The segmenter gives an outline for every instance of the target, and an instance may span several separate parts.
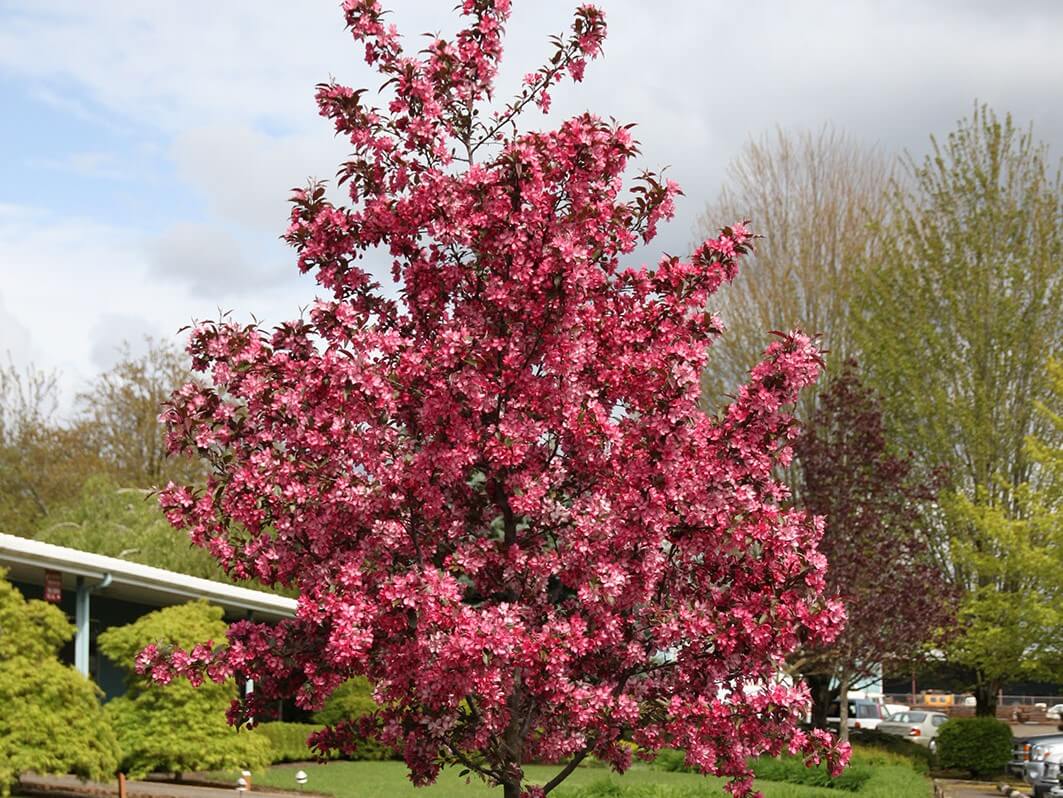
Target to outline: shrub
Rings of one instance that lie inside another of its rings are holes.
[[[206,682],[198,688],[181,678],[163,686],[134,671],[134,658],[148,645],[189,647],[200,640],[223,640],[226,632],[221,609],[201,601],[151,612],[127,626],[109,629],[98,637],[99,649],[110,659],[127,670],[127,693],[108,702],[106,711],[117,735],[122,754],[121,767],[130,777],[137,778],[154,771],[177,773],[186,771],[255,768],[269,764],[270,747],[267,739],[253,732],[235,730],[227,724],[226,712],[238,692],[232,678],[223,683]]]
[[[717,789],[707,793],[705,785],[695,786],[653,785],[648,784],[636,785],[621,785],[609,779],[602,779],[583,786],[562,788],[556,794],[558,798],[706,798],[710,795],[720,794]]]
[[[116,769],[118,752],[114,735],[99,702],[99,690],[73,668],[59,663],[57,651],[73,634],[73,629],[59,609],[38,600],[27,601],[4,577],[4,571],[0,568],[0,795],[7,796],[20,774],[29,771],[45,774],[75,774],[83,778],[107,779]]]
[[[851,764],[838,777],[832,777],[824,764],[812,767],[806,766],[804,758],[793,756],[782,756],[777,758],[769,757],[759,757],[751,762],[751,766],[757,779],[855,792],[861,789],[871,777],[873,768],[864,764]]]
[[[760,757],[751,761],[750,765],[757,779],[856,792],[872,777],[874,762],[860,762],[858,755],[840,776],[832,778],[824,763],[814,767],[807,767],[803,758],[798,756],[783,756],[779,757]],[[685,763],[685,755],[683,751],[672,749],[662,749],[654,760],[654,766],[662,770],[677,772],[697,772]]]
[[[991,717],[953,718],[940,728],[937,738],[937,752],[941,766],[946,769],[966,770],[976,777],[988,776],[1003,771],[1011,755],[1013,741],[1010,727],[1004,722]]]
[[[850,731],[850,740],[853,746],[853,761],[872,765],[895,764],[905,764],[920,773],[927,773],[933,756],[927,748],[900,736],[888,734],[877,730],[860,729]]]
[[[255,730],[269,741],[271,748],[271,764],[312,760],[317,758],[316,752],[311,751],[307,744],[307,739],[310,734],[320,730],[320,726],[313,724],[275,721],[262,723],[257,726]]]
[[[314,714],[314,721],[323,726],[331,726],[346,721],[355,721],[379,708],[372,698],[372,687],[365,677],[353,677],[337,687],[326,701],[322,709]],[[374,740],[359,740],[353,754],[342,757],[350,760],[373,761],[398,758],[393,750],[380,744]]]
[[[675,749],[661,749],[657,754],[653,762],[653,766],[658,769],[671,772],[689,772],[692,770],[685,764],[685,752]]]
[[[552,798],[597,798],[707,798],[725,795],[724,791],[712,781],[694,785],[625,784],[609,779],[603,779],[584,786],[565,786],[550,794]],[[888,765],[873,770],[869,778],[857,794],[862,798],[931,798],[931,784],[926,778],[906,766]],[[806,795],[804,788],[782,788],[782,790],[771,790],[770,794],[780,796]]]
[[[353,721],[376,710],[377,706],[372,697],[372,688],[366,677],[354,677],[339,685],[327,699],[322,709],[313,714],[315,722],[324,726],[331,726],[343,721]]]

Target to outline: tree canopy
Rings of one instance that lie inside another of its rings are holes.
[[[1050,168],[1045,147],[1027,130],[981,106],[942,142],[932,139],[932,151],[922,162],[907,159],[905,180],[894,183],[880,254],[861,271],[859,293],[860,323],[854,327],[868,380],[882,396],[891,437],[913,454],[924,473],[944,465],[949,480],[942,505],[946,512],[936,540],[942,561],[949,564],[953,581],[971,597],[983,593],[988,583],[999,584],[999,601],[1016,607],[1045,587],[1001,566],[1023,558],[1006,536],[983,533],[997,521],[1021,520],[1025,513],[1017,491],[1026,484],[1036,491],[1046,472],[1031,456],[1026,439],[1053,434],[1048,421],[1036,408],[1051,392],[1045,361],[1063,346],[1063,200],[1059,172]],[[969,660],[975,669],[980,712],[991,713],[1004,673]],[[1002,624],[1006,618],[991,603],[966,605],[967,628],[977,628],[972,612],[986,611],[988,624]]]
[[[101,694],[94,684],[71,667],[61,663],[58,658],[59,649],[73,636],[74,630],[59,609],[42,601],[25,599],[5,578],[5,572],[0,568],[0,708],[0,794],[7,797],[21,773],[60,774],[72,773],[84,779],[106,780],[115,773],[118,763],[118,750],[115,738],[100,703]]]
[[[187,534],[172,527],[159,507],[157,496],[147,489],[122,487],[106,474],[87,478],[78,497],[53,511],[34,534],[34,538],[45,542],[127,560],[217,581],[232,582],[215,559],[206,552],[190,543]],[[249,582],[250,587],[262,587]]]
[[[623,771],[632,759],[628,736],[645,752],[681,746],[693,768],[732,777],[736,793],[751,793],[750,755],[788,751],[840,766],[846,756],[826,732],[801,729],[808,694],[779,677],[784,658],[800,643],[830,640],[844,619],[841,605],[825,596],[819,522],[789,507],[776,471],[791,462],[792,406],[822,362],[810,338],[798,331],[779,335],[730,404],[708,414],[701,405],[699,379],[721,325],[705,308],[717,290],[734,278],[752,238],[742,223],[724,227],[683,258],[664,255],[652,268],[623,263],[672,215],[679,186],[647,171],[623,188],[637,146],[628,127],[581,113],[553,130],[522,132],[517,116],[536,105],[546,111],[554,86],[567,76],[579,81],[605,39],[605,15],[584,5],[544,66],[528,74],[516,99],[494,111],[489,106],[509,0],[470,0],[461,5],[464,26],[452,40],[431,38],[419,53],[407,54],[376,0],[345,3],[346,22],[385,82],[385,107],[372,107],[365,93],[332,82],[319,86],[317,103],[354,150],[339,175],[351,204],[339,204],[320,183],[295,192],[287,239],[325,292],[306,317],[268,331],[225,318],[197,326],[189,341],[194,364],[208,379],[179,390],[165,414],[174,451],[195,452],[212,466],[206,490],[174,486],[161,494],[167,515],[236,574],[300,587],[300,613],[276,626],[234,623],[226,645],[186,652],[151,649],[142,665],[159,673],[251,677],[257,684],[240,717],[283,695],[315,710],[346,679],[364,674],[375,685],[381,708],[358,725],[342,724],[317,737],[320,747],[344,747],[365,734],[401,751],[416,784],[431,783],[443,766],[458,765],[500,787],[507,798],[548,794],[589,754]],[[402,302],[380,291],[358,260],[377,246],[391,254]],[[531,759],[559,763],[557,774],[544,785],[527,785],[522,765]]]
[[[853,287],[859,267],[876,248],[879,231],[874,224],[885,212],[892,159],[829,125],[817,131],[788,131],[780,128],[748,142],[729,166],[721,194],[707,206],[698,223],[699,234],[710,234],[718,219],[752,219],[763,236],[757,241],[749,263],[730,289],[712,298],[727,329],[706,369],[706,396],[714,402],[746,381],[750,369],[758,362],[770,330],[802,329],[819,336],[831,363],[839,367],[854,351],[851,304]],[[800,399],[799,418],[808,419],[815,408],[816,387],[811,386]]]
[[[30,367],[21,371],[10,364],[0,369],[0,531],[30,537],[56,523],[56,514],[62,515],[70,504],[77,504],[88,479],[109,479],[122,488],[150,489],[162,486],[172,479],[182,482],[202,480],[203,466],[191,458],[166,458],[163,427],[157,422],[164,398],[191,377],[183,356],[172,344],[147,339],[145,352],[136,352],[126,343],[113,367],[99,375],[77,399],[75,413],[61,414],[57,375]]]
[[[801,651],[795,665],[814,687],[815,721],[825,724],[828,707],[836,691],[843,710],[843,735],[848,690],[881,675],[884,668],[914,664],[926,654],[929,644],[943,642],[946,628],[953,626],[956,594],[926,538],[936,497],[933,485],[912,469],[911,459],[895,455],[889,447],[878,397],[862,383],[856,361],[850,359],[819,393],[817,410],[805,427],[794,448],[801,467],[801,497],[807,509],[827,519],[820,550],[828,559],[827,586],[844,600],[847,613],[846,629],[830,644]]]
[[[998,683],[1010,679],[1063,679],[1063,506],[1063,366],[1053,360],[1047,369],[1052,392],[1049,401],[1038,406],[1047,434],[1029,438],[1025,447],[1034,467],[1039,470],[1037,482],[1010,487],[1006,502],[989,503],[984,496],[953,496],[950,516],[967,525],[971,535],[953,541],[954,556],[959,567],[979,575],[978,583],[965,598],[960,616],[965,632],[948,651],[952,661],[976,669],[987,680]]]

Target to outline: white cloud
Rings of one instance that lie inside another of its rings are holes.
[[[177,335],[178,329],[197,319],[217,317],[220,303],[236,298],[234,318],[249,321],[251,310],[267,325],[295,316],[298,305],[310,303],[315,293],[311,279],[294,275],[286,285],[259,275],[254,279],[233,282],[240,287],[220,288],[203,297],[192,292],[202,274],[173,281],[158,275],[160,264],[151,260],[140,232],[81,219],[61,220],[22,207],[0,212],[0,262],[4,275],[3,340],[24,341],[18,330],[30,330],[32,359],[41,367],[61,371],[64,394],[72,396],[112,354],[113,347],[128,339],[133,346],[147,333],[163,339]],[[168,256],[176,257],[181,247],[192,241],[189,258],[195,253],[196,239],[177,238]],[[196,269],[221,268],[229,264],[195,262]]]
[[[281,235],[287,226],[290,207],[287,201],[292,188],[304,186],[309,177],[331,180],[348,149],[330,133],[323,122],[316,131],[272,137],[245,126],[239,126],[191,129],[178,135],[173,149],[179,175],[204,197],[211,212],[220,218],[275,237]]]
[[[63,173],[69,173],[85,177],[117,181],[130,182],[135,177],[127,165],[121,162],[113,152],[71,152],[61,157],[42,159],[32,162],[33,166]]]
[[[179,223],[146,243],[145,250],[149,278],[186,287],[194,296],[212,300],[239,295],[254,294],[266,284],[277,281],[281,276],[276,268],[271,269],[261,260],[248,258],[236,238],[226,230],[202,224]]]
[[[21,370],[31,364],[41,354],[35,350],[29,328],[5,307],[4,297],[0,294],[0,364],[5,365],[10,363]]]
[[[312,176],[331,178],[345,151],[312,103],[313,85],[333,75],[343,82],[375,89],[380,83],[344,30],[337,0],[294,3],[201,0],[164,4],[106,0],[6,0],[0,12],[0,72],[68,116],[73,141],[81,124],[120,133],[109,156],[95,142],[70,157],[56,156],[52,165],[106,175],[113,167],[152,187],[159,200],[139,216],[126,213],[120,226],[107,219],[62,221],[0,206],[0,263],[7,314],[0,319],[7,340],[23,329],[52,365],[78,375],[92,364],[93,331],[108,319],[148,319],[165,333],[225,306],[273,320],[290,317],[315,294],[311,278],[296,276],[293,255],[276,240],[286,225],[288,190]],[[947,132],[977,97],[1034,124],[1037,133],[1063,151],[1063,100],[1057,76],[1063,74],[1063,3],[1015,0],[1004,18],[991,0],[921,4],[896,0],[811,0],[798,4],[758,0],[737,4],[714,0],[601,0],[611,25],[605,60],[590,65],[584,86],[561,85],[554,91],[554,111],[546,120],[531,112],[526,123],[542,128],[583,109],[637,123],[645,167],[667,166],[686,191],[676,222],[664,229],[656,247],[678,254],[689,246],[692,221],[717,190],[727,164],[745,139],[777,125],[817,128],[827,121],[887,150],[923,149],[930,132]],[[548,52],[547,35],[566,29],[577,0],[515,0],[497,98],[503,103]],[[412,51],[421,31],[454,30],[453,1],[385,0]],[[199,204],[166,205],[174,179],[191,187]],[[387,256],[371,254],[374,271],[386,280]],[[9,202],[22,187],[7,184]]]
[[[137,315],[107,312],[98,318],[89,335],[91,343],[91,359],[94,365],[102,371],[108,370],[116,364],[126,352],[136,358],[147,352],[147,338],[159,339],[163,337],[162,332],[155,323]]]

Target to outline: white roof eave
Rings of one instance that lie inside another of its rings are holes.
[[[109,575],[113,586],[127,586],[169,597],[185,600],[203,599],[230,609],[240,609],[276,617],[290,617],[295,615],[297,604],[295,599],[238,586],[227,584],[115,558],[0,533],[0,567],[5,563],[14,563],[102,581]]]

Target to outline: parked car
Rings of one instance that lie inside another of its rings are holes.
[[[888,713],[881,702],[870,699],[857,698],[848,700],[848,721],[850,729],[865,729],[872,730],[878,728],[881,722],[887,717]],[[840,706],[839,702],[834,702],[829,709],[828,718],[828,725],[836,729],[840,724]]]
[[[879,731],[907,738],[913,742],[928,747],[932,752],[936,751],[936,737],[939,729],[949,718],[948,714],[932,711],[910,710],[892,715],[886,720],[879,723],[877,727]]]
[[[882,705],[886,715],[884,719],[886,719],[898,713],[910,711],[911,707],[907,705],[886,703]]]
[[[1029,743],[1028,758],[1023,767],[1023,778],[1033,789],[1034,798],[1044,798],[1050,795],[1053,788],[1059,786],[1059,777],[1060,761],[1063,756],[1063,736],[1035,738],[1038,742],[1023,741]]]
[[[1063,734],[1056,733],[1016,739],[1011,760],[1008,764],[1007,769],[1010,774],[1025,778],[1027,764],[1033,761],[1032,756],[1036,746],[1052,746],[1058,743],[1063,743]]]
[[[1063,720],[1063,704],[1056,704],[1047,708],[1045,712],[1046,718],[1050,720],[1054,720],[1058,721]]]

